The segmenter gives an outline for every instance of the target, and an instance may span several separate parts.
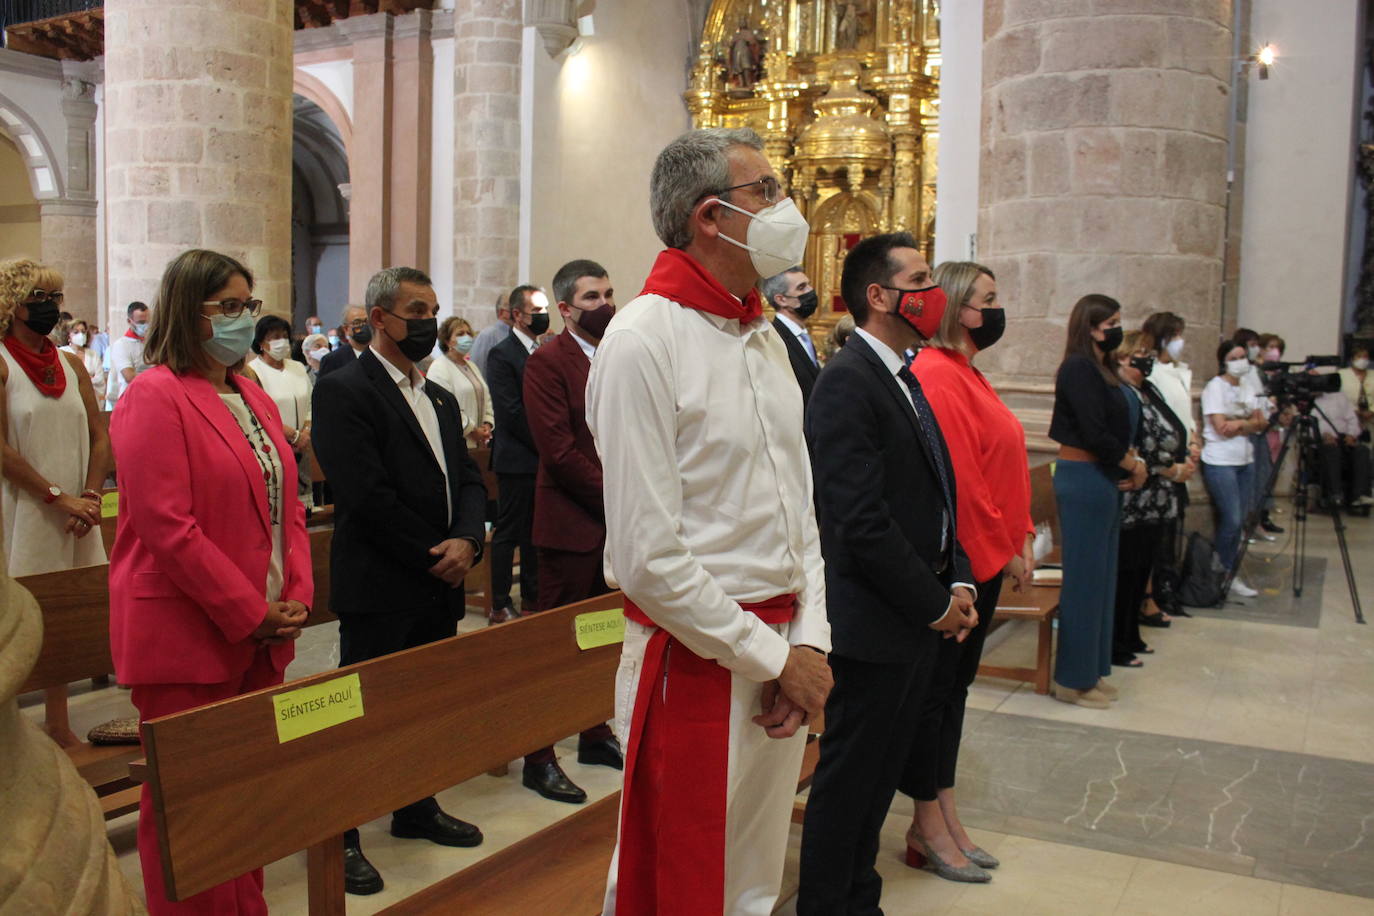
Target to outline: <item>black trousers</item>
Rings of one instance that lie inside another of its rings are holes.
[[[532,541],[532,525],[534,506],[535,474],[498,474],[499,486],[498,512],[493,534],[491,553],[492,608],[497,609],[513,607],[512,596],[514,554],[518,545],[521,559],[520,594],[523,609],[531,610],[538,607],[537,550]]]
[[[1323,443],[1319,450],[1323,501],[1343,501],[1348,503],[1359,497],[1370,493],[1371,461],[1369,446],[1361,442],[1352,446],[1340,442],[1333,444]]]
[[[379,613],[359,615],[344,615],[339,618],[340,650],[340,667],[456,636],[458,616],[446,613]],[[430,796],[394,811],[392,816],[401,820],[419,820],[439,810],[438,802]],[[345,831],[344,844],[354,848],[361,847],[357,828]]]
[[[953,638],[940,640],[924,704],[904,771],[898,787],[903,793],[918,801],[935,801],[939,790],[955,786],[955,777],[969,687],[976,677],[984,645],[1001,592],[1003,580],[1000,571],[991,580],[977,584],[978,595],[975,605],[979,618],[978,624],[961,644]]]
[[[544,611],[605,594],[610,591],[604,579],[601,550],[586,552],[570,552],[538,547],[540,575],[540,593],[538,610]],[[614,736],[610,726],[603,723],[581,732],[578,742],[582,745],[604,741]],[[527,766],[556,762],[555,749],[549,746],[527,754],[524,761]]]
[[[1112,649],[1113,661],[1124,661],[1134,653],[1147,648],[1140,635],[1139,616],[1143,605],[1147,588],[1163,543],[1164,524],[1143,524],[1122,529],[1120,534]]]
[[[875,867],[881,826],[888,812],[909,753],[941,634],[931,631],[919,659],[899,664],[868,663],[832,654],[829,660],[835,682],[825,710],[825,729],[820,738],[819,758],[806,810],[800,861],[799,916],[834,916],[838,914],[879,914],[882,881]]]

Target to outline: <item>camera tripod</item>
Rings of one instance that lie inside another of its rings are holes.
[[[1287,454],[1296,437],[1298,443],[1296,477],[1294,493],[1294,526],[1293,543],[1294,557],[1292,591],[1295,597],[1302,597],[1305,581],[1306,542],[1309,497],[1310,457],[1321,443],[1320,429],[1313,410],[1330,424],[1330,420],[1312,400],[1303,399],[1289,402],[1299,410],[1286,432],[1257,505],[1251,510],[1243,527],[1236,563],[1227,572],[1222,588],[1223,602],[1248,551],[1248,545],[1263,514],[1262,507],[1271,496]],[[1339,499],[1332,494],[1324,494],[1329,505],[1356,622],[1365,623],[1345,534],[1346,527],[1339,508]],[[1284,405],[1281,405],[1265,432],[1273,428]]]

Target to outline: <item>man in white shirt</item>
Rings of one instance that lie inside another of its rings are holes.
[[[1368,506],[1374,503],[1370,495],[1371,461],[1369,448],[1359,441],[1362,427],[1355,405],[1344,392],[1340,390],[1321,394],[1315,398],[1313,413],[1316,417],[1322,441],[1319,448],[1323,505],[1328,507],[1341,502],[1350,507]]]
[[[487,360],[493,348],[509,336],[513,322],[510,304],[506,296],[497,296],[495,307],[498,321],[480,331],[474,341],[469,357],[485,378],[487,374]]]
[[[799,394],[792,380],[784,343],[764,318],[755,282],[801,259],[807,227],[780,186],[753,130],[691,130],[668,145],[655,162],[650,189],[653,223],[665,245],[640,295],[619,310],[597,349],[587,388],[587,418],[603,465],[607,581],[626,593],[626,633],[616,687],[616,724],[627,754],[619,841],[609,877],[604,914],[770,914],[778,896],[806,721],[820,713],[831,684],[824,579]]]
[[[149,321],[149,308],[145,303],[136,301],[129,304],[126,311],[129,327],[125,335],[110,345],[109,402],[113,406],[136,376],[148,368],[143,356],[144,343]]]
[[[765,280],[760,285],[760,290],[766,302],[774,307],[776,314],[773,324],[786,345],[793,372],[802,391],[804,405],[808,402],[820,369],[817,352],[806,326],[807,321],[817,308],[818,296],[807,275],[797,266]]]

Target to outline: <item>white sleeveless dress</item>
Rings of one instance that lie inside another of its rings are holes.
[[[76,378],[62,353],[57,366],[66,375],[66,386],[60,399],[43,395],[3,345],[0,352],[8,368],[7,397],[8,441],[40,475],[69,494],[78,495],[84,490],[90,450],[87,415]],[[107,562],[100,531],[96,529],[79,539],[64,530],[68,516],[27,491],[18,489],[7,477],[0,485],[3,505],[3,534],[10,575],[16,577],[94,565]]]

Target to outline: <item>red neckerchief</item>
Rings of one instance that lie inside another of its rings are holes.
[[[762,316],[762,304],[757,289],[751,289],[742,302],[723,287],[719,281],[691,256],[678,249],[666,249],[659,254],[641,293],[659,295],[685,306],[730,319],[738,319],[743,326]]]
[[[126,331],[124,336],[130,338],[137,340],[141,340],[144,339],[135,333],[132,327],[129,327]]]
[[[66,384],[66,373],[59,370],[58,362],[60,358],[57,347],[49,340],[44,338],[39,352],[35,353],[22,345],[13,334],[5,336],[4,343],[9,352],[25,373],[42,394],[54,398],[60,398],[65,390]]]

